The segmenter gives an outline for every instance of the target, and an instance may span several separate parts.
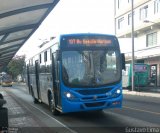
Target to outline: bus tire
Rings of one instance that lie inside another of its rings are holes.
[[[48,97],[49,101],[49,108],[52,114],[55,115],[55,116],[60,114],[60,112],[56,109],[55,104],[53,99],[52,94],[49,94],[49,99]]]
[[[34,94],[33,89],[34,88],[30,87],[31,89],[31,93],[33,100],[33,101],[36,105],[38,102],[39,101],[35,98]]]

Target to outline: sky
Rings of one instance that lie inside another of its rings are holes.
[[[17,53],[16,55],[23,55],[25,54],[28,58],[35,54],[35,53],[38,49],[38,47],[43,41],[47,39],[48,41],[51,37],[55,37],[61,34],[74,33],[98,33],[111,34],[115,34],[114,21],[114,0],[60,0],[59,2],[37,30],[36,31],[21,48]]]

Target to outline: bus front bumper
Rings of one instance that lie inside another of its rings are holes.
[[[110,99],[100,100],[96,100],[87,102],[77,101],[70,101],[67,99],[63,99],[64,101],[62,107],[62,111],[63,113],[72,112],[86,111],[97,110],[112,108],[122,108],[122,100],[123,96],[121,94],[119,97]]]

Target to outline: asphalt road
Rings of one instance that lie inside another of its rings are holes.
[[[9,105],[12,101],[12,106],[9,110],[9,123],[11,127],[21,127],[24,131],[24,129],[31,133],[32,127],[38,127],[33,129],[38,131],[36,132],[46,132],[53,131],[58,133],[65,132],[63,133],[70,132],[87,133],[93,132],[91,133],[116,132],[131,132],[130,127],[145,127],[145,128],[149,127],[153,127],[160,132],[160,103],[160,98],[147,97],[139,96],[124,95],[123,108],[121,109],[109,109],[102,112],[92,111],[94,112],[85,112],[73,113],[63,114],[60,116],[53,116],[49,111],[48,106],[41,104],[33,104],[32,98],[24,88],[14,86],[12,87],[0,88],[0,92],[2,92],[8,99],[7,104]],[[19,117],[21,119],[17,122],[16,126],[14,122],[15,117]],[[20,112],[15,114],[14,115],[13,111]],[[17,108],[13,109],[14,104]],[[50,127],[49,129],[44,127]],[[43,129],[39,128],[43,127]],[[159,127],[158,129],[155,127]]]

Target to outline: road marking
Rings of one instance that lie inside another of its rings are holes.
[[[52,117],[45,112],[38,108],[38,107],[31,105],[33,104],[27,103],[29,104],[33,107],[40,111],[41,112],[55,121],[60,124],[67,129],[73,133],[77,133],[77,132],[68,127],[53,117]]]
[[[150,114],[160,115],[160,113],[158,112],[154,112],[145,110],[134,108],[126,106],[122,106],[125,108],[138,111],[143,112],[152,113]]]

